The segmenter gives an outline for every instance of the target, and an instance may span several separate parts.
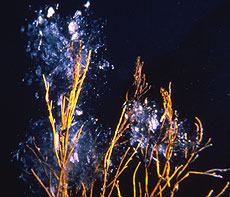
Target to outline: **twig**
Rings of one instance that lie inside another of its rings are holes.
[[[41,180],[34,171],[32,168],[31,171],[34,176],[40,184],[45,190],[49,197],[53,197],[52,196],[45,186]]]
[[[136,173],[141,163],[140,161],[135,169],[134,173],[133,174],[133,196],[136,197],[136,185],[135,181]]]

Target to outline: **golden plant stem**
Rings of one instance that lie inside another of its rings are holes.
[[[211,190],[210,191],[206,197],[209,197],[213,194],[214,190],[213,189]]]
[[[135,169],[135,170],[133,174],[133,197],[136,197],[136,180],[135,182],[136,173],[141,163],[140,161]]]
[[[118,197],[122,197],[120,192],[119,185],[119,181],[117,179],[116,184],[116,186],[118,194]]]
[[[147,166],[145,166],[145,192],[147,197],[149,197],[149,192],[148,192],[148,169],[147,169]],[[146,164],[145,164],[146,165]]]
[[[71,155],[80,137],[82,129],[84,125],[82,125],[78,132],[78,134],[73,146],[70,151],[65,162],[65,167],[67,165],[67,161],[68,162]]]
[[[218,197],[222,195],[226,190],[229,186],[230,184],[229,180],[225,186],[218,195],[215,196]]]
[[[138,182],[139,190],[139,196],[142,197],[142,193],[141,182]]]
[[[108,196],[109,197],[111,196],[114,186],[114,185],[116,182],[116,181],[118,178],[122,173],[128,166],[128,164],[136,153],[143,139],[143,135],[140,141],[132,154],[128,159],[121,170],[120,169],[121,166],[130,148],[129,146],[128,148],[123,156],[118,168],[116,173],[115,177],[107,187],[113,183],[112,187],[111,188],[110,192]]]
[[[136,154],[137,150],[139,147],[143,139],[143,135],[140,141],[132,154],[128,159],[121,170],[118,172],[117,173],[117,174],[112,182],[115,182],[117,179],[128,166],[129,163],[135,154]],[[110,197],[110,195],[111,195],[113,190],[111,189],[110,193],[109,193],[108,197]],[[126,151],[124,158],[125,158],[127,152]],[[129,147],[127,150],[128,150],[131,148]],[[120,162],[123,162],[123,158],[122,161]]]
[[[126,106],[124,106],[122,112],[122,113],[119,120],[118,124],[116,128],[112,142],[108,150],[105,155],[104,162],[104,181],[103,185],[102,189],[103,187],[103,191],[101,195],[102,196],[106,195],[105,194],[106,187],[107,175],[109,169],[110,159],[112,152],[113,149],[115,144],[115,140],[118,132],[118,130],[121,124],[123,117],[124,114],[126,109]]]
[[[55,120],[52,113],[52,106],[53,102],[49,100],[49,82],[47,82],[45,76],[43,75],[44,82],[46,91],[45,99],[48,107],[49,117],[50,122],[52,127],[53,137],[53,142],[55,153],[56,158],[60,169],[60,172],[58,180],[58,186],[56,196],[58,197],[60,192],[62,192],[62,196],[68,196],[67,189],[66,174],[64,174],[70,157],[79,138],[83,127],[83,124],[81,127],[74,143],[70,150],[68,146],[69,144],[69,130],[72,122],[74,118],[73,114],[79,97],[83,82],[86,76],[86,72],[87,72],[90,61],[91,54],[91,50],[89,50],[87,63],[80,79],[80,73],[79,75],[80,65],[81,51],[80,49],[78,58],[76,58],[76,64],[74,68],[74,79],[73,86],[69,98],[63,97],[61,104],[61,120],[62,124],[61,131],[65,130],[65,134],[61,134],[60,140],[59,135],[55,128]],[[41,180],[37,177],[33,169],[32,172],[42,186],[45,187]],[[67,98],[68,102],[67,107],[65,107],[65,102]],[[61,138],[61,143],[60,141]],[[59,156],[60,153],[60,158]]]
[[[67,126],[65,139],[65,143],[64,160],[63,158],[64,162],[65,162],[67,154],[68,146],[69,133],[69,129],[73,119],[73,113],[77,103],[79,97],[83,82],[86,76],[86,72],[87,72],[90,61],[91,54],[91,50],[90,49],[88,56],[87,64],[86,64],[83,75],[82,76],[80,81],[79,82],[78,80],[79,74],[79,61],[77,64],[77,72],[76,79],[73,86],[73,90],[71,92],[69,100],[70,108],[67,108],[67,110],[70,109],[67,120]],[[77,86],[78,82],[80,83],[79,84],[78,89]],[[75,89],[77,88],[77,90]]]
[[[143,139],[143,135],[140,141],[132,154],[126,162],[123,167],[118,174],[119,177],[121,173],[127,168],[128,164],[136,153],[138,148],[139,148],[140,145]]]
[[[59,197],[60,188],[62,181],[63,173],[64,169],[62,166],[60,173],[59,179],[57,192],[56,197]]]
[[[125,153],[122,157],[122,159],[120,163],[116,172],[115,177],[107,186],[108,188],[112,183],[112,186],[109,194],[108,197],[112,194],[113,189],[116,183],[117,177],[118,179],[120,169],[123,162],[126,157],[127,154],[130,149],[130,147],[128,147]]]
[[[93,191],[94,183],[94,179],[91,184],[90,193],[90,197],[93,197]]]
[[[45,190],[49,197],[53,197],[52,196],[45,186],[41,180],[34,171],[32,168],[31,171],[35,178],[37,179],[40,184]]]
[[[84,183],[82,183],[83,190],[82,191],[82,197],[87,197],[86,193],[86,189],[84,185]]]
[[[61,168],[62,165],[61,164],[57,150],[56,143],[56,134],[55,123],[55,119],[53,118],[52,111],[52,99],[50,103],[49,101],[49,82],[46,82],[45,74],[44,76],[43,74],[44,85],[45,83],[46,94],[45,99],[48,107],[49,115],[49,119],[52,127],[53,135],[53,141],[55,152],[56,157],[58,162],[59,167]]]
[[[172,175],[170,175],[172,176],[168,178],[166,183],[165,184],[160,190],[157,194],[157,195],[161,194],[163,190],[164,190],[167,185],[169,185],[169,184],[171,180],[176,174],[178,171],[182,166],[182,165],[178,167],[175,167],[175,169]]]

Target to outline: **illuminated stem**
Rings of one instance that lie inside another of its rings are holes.
[[[230,184],[229,180],[225,186],[218,195],[215,196],[218,197],[222,195],[226,190],[229,186]]]
[[[135,181],[136,173],[141,163],[142,162],[139,162],[133,174],[133,197],[136,197],[136,185]]]
[[[126,107],[125,105],[122,111],[122,113],[120,117],[119,122],[116,128],[112,142],[108,150],[105,155],[104,162],[104,176],[103,191],[101,195],[102,196],[104,196],[106,188],[107,175],[109,167],[110,162],[110,158],[112,153],[113,148],[114,148],[116,136],[117,136],[118,130],[122,121],[124,113],[125,113]]]
[[[41,180],[34,171],[32,168],[31,171],[34,176],[45,190],[49,197],[53,197],[52,196],[45,186]]]
[[[53,101],[49,102],[49,84],[50,83],[46,82],[45,76],[43,74],[44,84],[45,84],[46,94],[45,99],[48,107],[49,115],[49,119],[52,127],[53,137],[53,141],[55,153],[58,163],[58,164],[60,168],[62,167],[59,157],[57,150],[56,141],[57,140],[56,137],[55,121],[55,119],[53,118],[52,111],[52,102]]]

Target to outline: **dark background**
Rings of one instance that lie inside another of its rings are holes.
[[[150,98],[161,101],[159,90],[162,86],[167,88],[169,82],[172,81],[173,107],[178,110],[180,116],[193,120],[196,115],[201,119],[204,127],[204,140],[211,137],[214,146],[202,152],[199,158],[193,165],[192,169],[203,170],[214,168],[225,168],[230,167],[230,148],[229,144],[230,134],[230,118],[229,114],[230,104],[230,2],[221,0],[160,0],[149,0],[143,1],[139,0],[112,1],[92,0],[90,8],[96,17],[106,21],[105,33],[108,50],[104,54],[110,63],[116,66],[111,78],[110,87],[111,91],[106,95],[103,112],[99,112],[99,117],[109,117],[105,122],[113,127],[113,121],[117,122],[126,91],[131,83],[137,55],[145,62],[144,70],[152,87]],[[25,52],[25,42],[19,28],[25,23],[25,18],[29,18],[28,5],[37,8],[46,4],[54,5],[54,1],[44,3],[40,1],[17,1],[7,2],[2,6],[1,20],[3,24],[1,30],[1,37],[3,60],[1,65],[2,71],[1,75],[2,85],[1,96],[3,100],[2,105],[4,118],[2,122],[2,139],[3,151],[7,150],[7,161],[10,161],[10,153],[15,147],[19,136],[26,129],[29,119],[37,113],[37,109],[42,107],[34,97],[33,89],[24,85],[21,81],[25,74],[28,64]],[[212,187],[219,192],[226,182],[214,178],[194,175],[182,183],[177,196],[206,196]],[[24,185],[16,179],[17,172],[10,162],[6,163],[11,167],[4,183],[13,190],[8,192],[10,197],[16,191],[19,196],[23,196]],[[82,9],[85,1],[70,0],[60,2],[59,12],[64,16],[72,16],[77,9]]]

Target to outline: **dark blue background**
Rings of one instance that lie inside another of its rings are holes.
[[[223,168],[230,167],[230,147],[229,143],[230,135],[230,52],[230,2],[221,0],[180,0],[150,0],[142,1],[134,0],[116,1],[92,0],[90,6],[96,18],[101,18],[106,21],[105,33],[108,50],[104,54],[110,63],[116,66],[111,78],[110,85],[111,90],[106,96],[104,104],[99,113],[99,118],[110,117],[105,122],[113,127],[113,121],[117,122],[126,91],[132,81],[132,77],[135,66],[135,61],[138,55],[145,63],[143,68],[152,87],[150,98],[161,101],[159,90],[161,86],[167,87],[169,82],[172,81],[173,102],[174,106],[182,117],[187,117],[193,121],[193,117],[198,116],[202,121],[204,128],[204,139],[211,136],[214,146],[202,152],[200,157],[194,164],[193,169],[204,170],[218,167]],[[3,63],[1,64],[3,85],[2,93],[4,114],[6,120],[4,119],[2,132],[5,137],[2,143],[4,147],[9,147],[7,154],[14,148],[17,141],[16,136],[25,129],[30,117],[36,116],[38,108],[43,108],[32,93],[35,89],[26,87],[21,81],[25,74],[29,63],[25,53],[25,41],[20,32],[20,28],[25,23],[24,19],[30,17],[28,9],[29,4],[36,8],[45,4],[38,1],[19,1],[15,2],[7,2],[2,7],[1,17],[3,24],[1,29],[2,35]],[[211,188],[221,189],[225,183],[216,179],[193,175],[183,183],[177,196],[206,196]],[[61,1],[59,11],[64,16],[72,16],[77,9],[82,9],[85,1]],[[22,194],[24,186],[16,181],[16,172],[12,166],[11,173],[6,182],[9,186],[20,187],[18,193]],[[53,1],[46,4],[54,5]]]

